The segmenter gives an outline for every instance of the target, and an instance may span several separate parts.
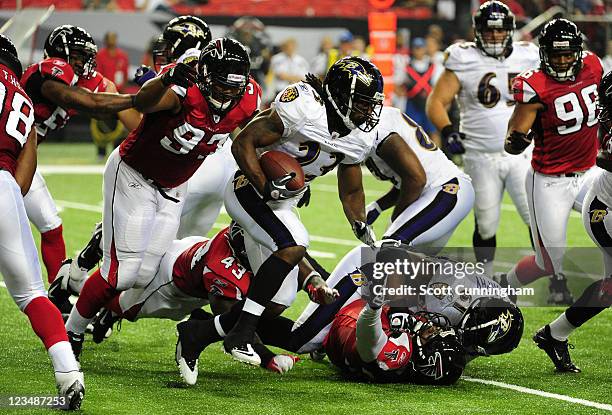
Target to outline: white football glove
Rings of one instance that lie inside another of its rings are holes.
[[[292,369],[295,363],[301,359],[297,356],[287,355],[277,355],[267,364],[266,369],[280,374],[283,374],[287,372]]]

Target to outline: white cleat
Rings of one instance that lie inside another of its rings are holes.
[[[290,355],[277,355],[267,364],[266,369],[277,373],[282,374],[286,373],[291,370],[294,366],[296,362],[300,360],[299,357]]]
[[[199,359],[187,359],[182,356],[182,347],[180,339],[176,343],[176,354],[175,358],[180,374],[182,378],[186,384],[192,386],[197,383],[198,373],[198,363]]]
[[[256,353],[251,344],[246,343],[246,344],[235,347],[231,349],[230,353],[234,359],[244,363],[256,366],[261,366],[261,359],[257,352]]]
[[[80,371],[71,371],[69,372],[55,372],[56,385],[58,390],[58,394],[60,399],[60,404],[59,408],[65,410],[79,410],[85,394],[85,385],[83,373]]]

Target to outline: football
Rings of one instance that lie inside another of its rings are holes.
[[[273,180],[294,172],[294,177],[286,185],[287,189],[292,190],[298,190],[304,187],[305,183],[304,173],[298,161],[286,153],[279,151],[269,151],[262,153],[259,159],[261,167],[264,173],[269,180]]]

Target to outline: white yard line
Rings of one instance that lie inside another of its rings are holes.
[[[576,398],[560,394],[552,393],[511,384],[496,381],[474,378],[464,376],[462,379],[469,382],[479,383],[512,390],[523,393],[539,396],[541,397],[555,399],[585,406],[604,410],[612,412],[612,405],[600,403],[578,398]]]

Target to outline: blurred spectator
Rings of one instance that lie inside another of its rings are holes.
[[[441,48],[444,46],[444,32],[440,25],[434,24],[433,24],[428,27],[428,32],[427,36],[431,36],[437,39],[439,43]]]
[[[354,56],[359,56],[366,59],[370,59],[371,53],[371,47],[368,46],[363,36],[355,36],[353,40],[353,51],[351,54]]]
[[[122,92],[125,85],[128,80],[128,73],[129,61],[127,53],[118,47],[117,46],[117,34],[114,32],[106,32],[104,39],[104,47],[100,49],[96,57],[97,71],[105,77],[114,82],[119,92]]]
[[[443,66],[436,65],[431,58],[427,55],[426,42],[424,38],[418,37],[413,39],[411,46],[411,55],[408,64],[405,68],[403,79],[396,86],[397,93],[406,97],[406,114],[423,127],[426,133],[428,133],[435,142],[439,143],[439,137],[433,125],[426,116],[425,109],[426,100],[431,91],[433,86],[443,71]]]
[[[270,39],[265,29],[265,25],[257,18],[248,16],[238,18],[229,29],[226,36],[237,40],[247,47],[251,61],[251,74],[256,81],[262,86],[269,69],[272,48]]]
[[[433,63],[439,66],[442,66],[444,61],[444,53],[441,49],[441,45],[437,37],[430,34],[425,37],[426,48],[426,52],[428,56],[432,59]]]
[[[347,30],[340,35],[338,42],[338,47],[330,49],[328,56],[328,68],[334,63],[338,60],[344,57],[352,55],[354,49],[353,42],[354,38],[351,32]]]
[[[333,47],[333,41],[331,37],[325,36],[321,41],[319,51],[315,58],[314,58],[312,62],[311,69],[312,73],[316,75],[321,78],[324,78],[328,68],[329,54],[330,51]]]
[[[275,95],[284,89],[290,84],[298,82],[304,78],[305,74],[309,72],[309,65],[305,58],[296,53],[297,44],[295,38],[289,38],[282,43],[281,48],[281,52],[272,57],[270,65],[270,70],[272,73]]]
[[[110,11],[117,10],[118,6],[116,0],[83,0],[83,8],[91,10],[106,10]]]
[[[609,73],[607,72],[612,71],[612,40],[608,40],[607,45],[607,51],[606,55],[603,59],[602,61],[603,63],[604,73]]]
[[[171,8],[183,2],[183,0],[134,0],[134,5],[137,10],[148,12],[159,11],[164,11],[168,12],[171,11]]]
[[[409,49],[408,44],[409,32],[405,29],[401,29],[397,32],[396,43],[396,51],[393,58],[394,72],[393,78],[395,87],[402,85],[405,79],[405,69],[408,64],[410,58],[409,55]],[[401,93],[396,93],[392,94],[392,105],[395,107],[404,109],[406,105],[405,91],[402,89]]]

